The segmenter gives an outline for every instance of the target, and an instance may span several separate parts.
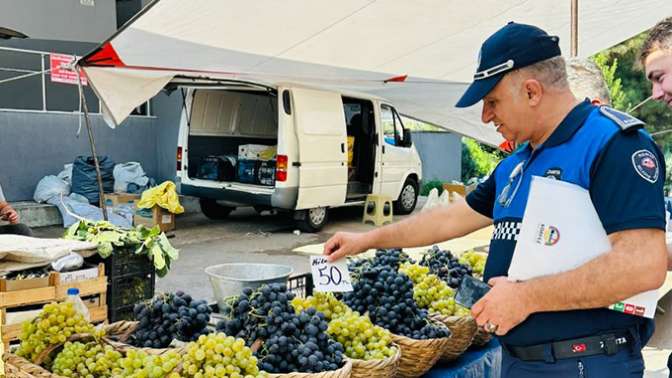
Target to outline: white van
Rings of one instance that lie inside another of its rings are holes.
[[[285,84],[274,87],[253,83],[232,81],[212,83],[187,81],[175,84],[182,92],[184,99],[177,149],[177,180],[179,193],[198,197],[204,214],[211,219],[223,219],[238,206],[254,206],[256,210],[275,209],[291,212],[299,227],[306,232],[317,232],[327,221],[328,209],[342,206],[363,205],[368,194],[384,194],[394,199],[394,214],[408,214],[415,208],[422,174],[420,157],[412,143],[409,130],[405,128],[394,106],[382,99],[365,95],[340,93],[293,84]],[[255,161],[254,156],[262,156],[265,149],[266,156]]]

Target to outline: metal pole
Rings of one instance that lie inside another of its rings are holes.
[[[40,53],[41,65],[41,72],[42,72],[41,76],[42,92],[42,106],[43,104],[42,110],[45,111],[47,110],[46,97],[46,79],[45,68],[44,55]]]
[[[92,154],[96,171],[99,193],[99,205],[102,211],[104,220],[107,221],[108,219],[104,197],[104,190],[102,180],[102,176],[97,155],[93,133],[90,123],[87,102],[84,93],[79,73],[79,67],[75,65],[75,69],[78,74],[80,100],[83,106],[84,116],[86,126]]]
[[[571,23],[570,56],[575,58],[578,54],[578,0],[571,0]]]

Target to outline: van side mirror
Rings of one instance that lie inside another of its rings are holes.
[[[404,129],[403,132],[403,145],[404,147],[408,147],[412,146],[412,142],[411,131],[410,129]]]

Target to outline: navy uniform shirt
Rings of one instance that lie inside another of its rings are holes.
[[[494,229],[483,279],[507,275],[525,209],[532,176],[551,177],[581,186],[589,191],[592,201],[607,234],[630,229],[648,228],[665,229],[665,217],[663,187],[665,175],[664,158],[652,139],[641,127],[641,121],[607,107],[599,108],[585,101],[572,109],[546,142],[534,150],[528,145],[500,162],[488,179],[477,187],[466,199],[471,208],[493,220]],[[642,333],[642,338],[647,339],[652,331],[652,321],[642,317],[620,313],[606,309],[597,309],[539,313],[532,314],[522,323],[500,338],[506,345],[525,346],[592,335],[605,331],[637,327]]]

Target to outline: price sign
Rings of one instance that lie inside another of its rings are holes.
[[[311,256],[310,261],[313,280],[315,290],[321,292],[343,292],[352,291],[353,289],[350,276],[345,259],[341,259],[335,262],[329,262],[324,256]]]

